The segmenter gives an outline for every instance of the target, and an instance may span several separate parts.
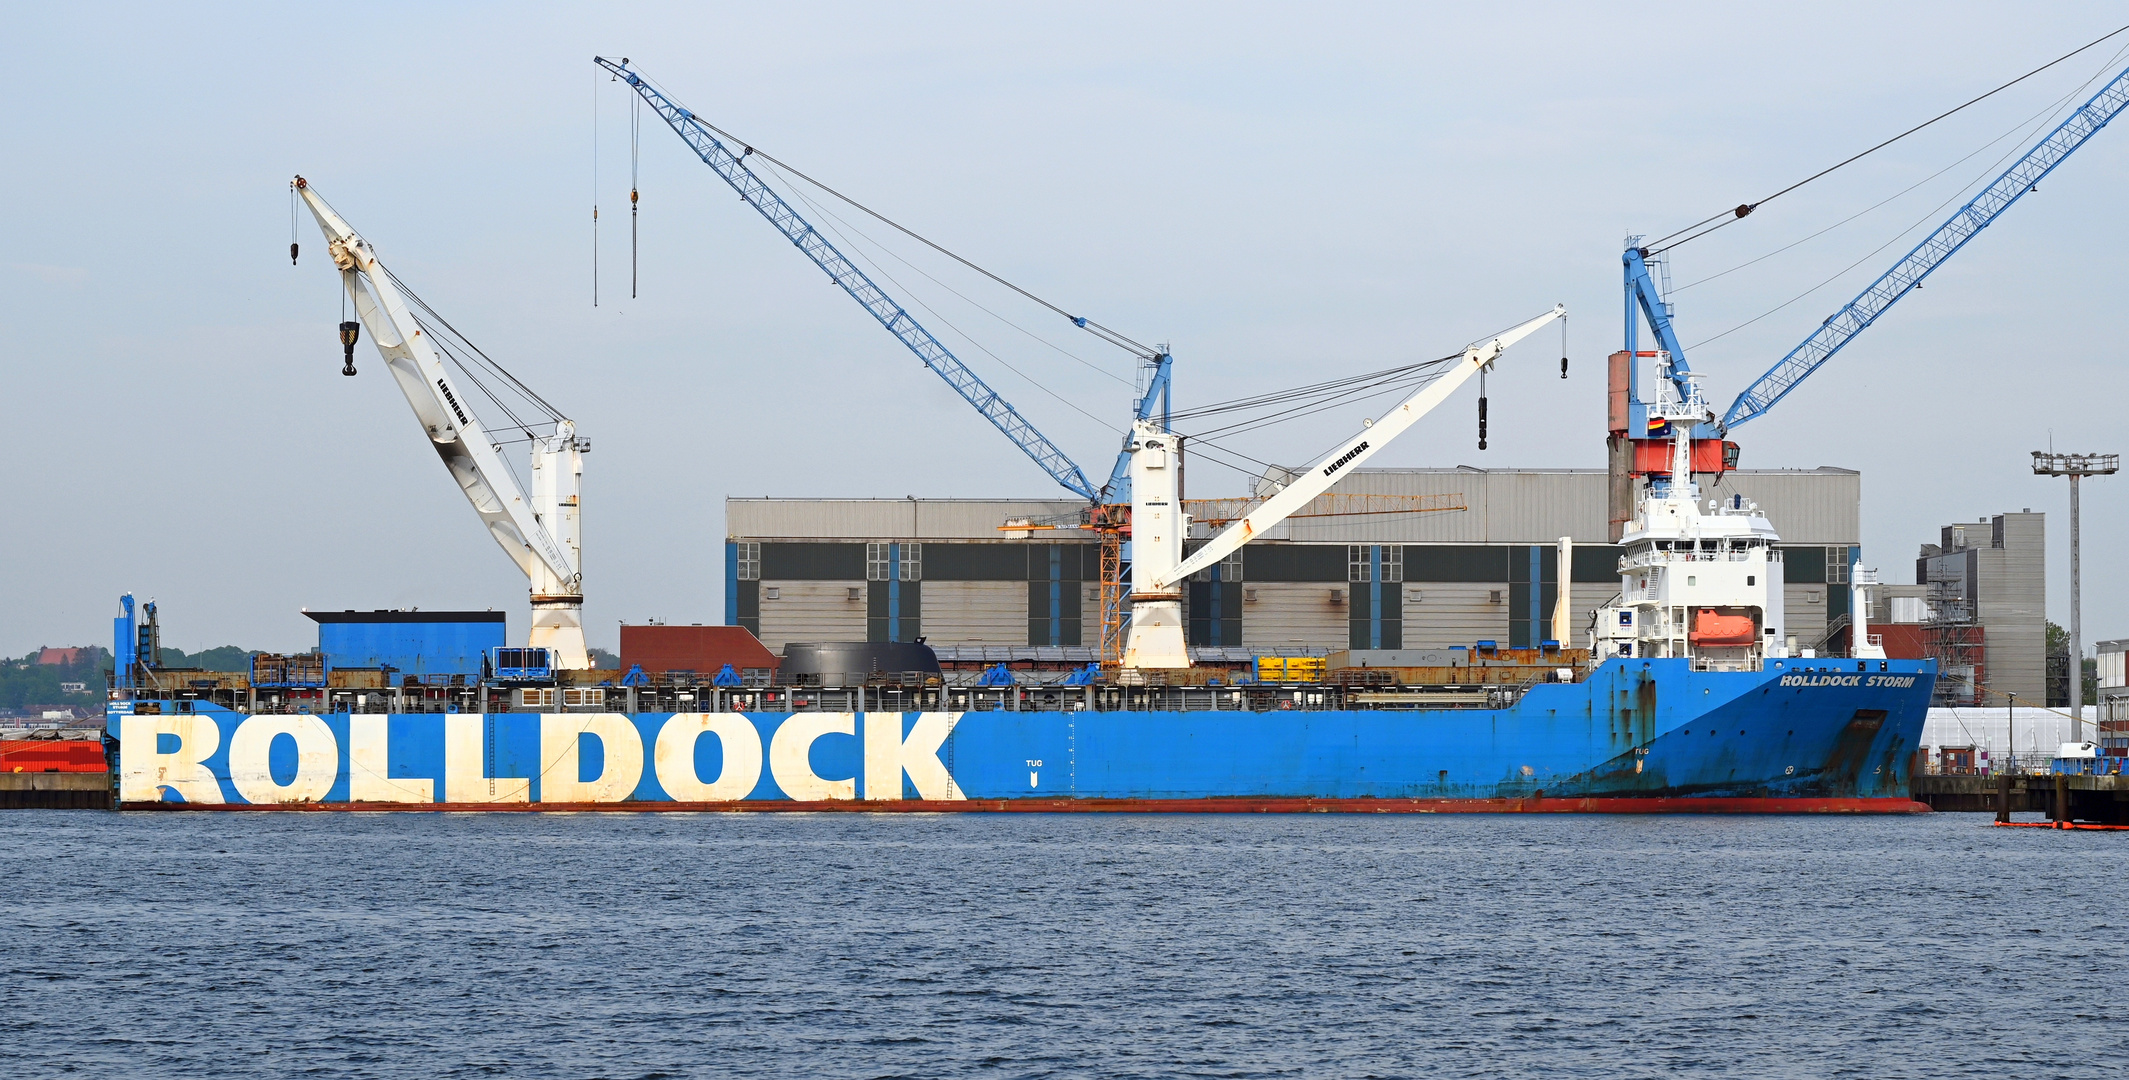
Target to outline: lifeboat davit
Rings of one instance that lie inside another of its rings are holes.
[[[1721,614],[1712,609],[1698,609],[1688,641],[1695,646],[1751,646],[1756,640],[1752,618],[1748,615],[1729,615]]]

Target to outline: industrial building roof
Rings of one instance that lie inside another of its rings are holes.
[[[1321,543],[1551,544],[1564,535],[1585,542],[1602,542],[1608,532],[1605,471],[1579,469],[1361,469],[1338,485],[1333,494],[1374,495],[1462,495],[1466,511],[1289,519],[1261,539]],[[909,499],[817,499],[727,498],[727,534],[734,539],[909,540],[1027,540],[1029,533],[1001,531],[1000,526],[1013,519],[1047,519],[1068,526],[1084,504],[1075,500]],[[1861,474],[1853,470],[1825,467],[1813,469],[1740,470],[1726,475],[1704,494],[1726,500],[1735,494],[1762,507],[1786,543],[1840,545],[1859,543]],[[1058,526],[1032,533],[1034,540],[1081,541],[1096,538],[1090,531]]]
[[[492,610],[474,611],[438,611],[386,610],[358,611],[350,609],[342,611],[303,611],[306,616],[321,624],[360,623],[399,624],[430,623],[506,623],[506,613]]]

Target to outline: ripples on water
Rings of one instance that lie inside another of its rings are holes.
[[[1982,815],[1866,819],[1451,816],[107,814],[15,811],[0,818],[8,881],[0,902],[0,1054],[9,1075],[718,1077],[1360,1076],[2113,1076],[2129,1061],[2123,972],[2129,837],[1988,828]]]

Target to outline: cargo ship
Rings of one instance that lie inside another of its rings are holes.
[[[1909,769],[1934,677],[1926,661],[1772,660],[1763,671],[1700,671],[1691,659],[1607,660],[1578,681],[1484,687],[1514,697],[1505,707],[1465,706],[1439,691],[1335,685],[956,689],[894,687],[716,689],[703,711],[252,712],[201,696],[113,701],[109,727],[119,742],[122,808],[699,810],[1877,812],[1921,810],[1908,796]]]
[[[255,658],[251,673],[154,672],[140,666],[156,635],[127,605],[114,640],[130,685],[114,687],[109,708],[122,808],[1321,812],[1907,812],[1925,809],[1909,797],[1909,779],[1936,676],[1934,661],[1887,659],[1859,623],[1846,656],[1817,656],[1784,633],[1783,565],[1773,524],[1750,502],[1701,503],[1682,424],[1671,474],[1647,482],[1623,537],[1619,593],[1581,630],[1588,647],[1537,646],[1343,652],[1320,662],[1269,657],[1244,670],[1141,668],[1026,686],[1001,668],[974,680],[945,678],[933,649],[921,643],[790,644],[776,667],[724,670],[700,682],[556,668],[543,647],[487,647],[477,676],[387,678],[375,670],[332,672],[318,654]],[[373,621],[420,615],[312,616],[354,634]],[[1856,566],[1851,612],[1866,613],[1869,575]],[[1159,499],[1158,482],[1141,484],[1142,498]]]
[[[448,364],[498,367],[380,265],[376,252],[299,176],[291,186],[317,219],[357,320],[340,324],[345,376],[357,375],[353,348],[366,330],[433,448],[492,537],[527,576],[533,620],[523,644],[504,643],[501,613],[320,612],[317,653],[254,657],[244,673],[163,670],[153,605],[118,617],[107,726],[118,747],[118,804],[127,808],[1343,811],[1901,812],[1915,809],[1907,784],[1937,673],[1932,661],[1889,660],[1858,620],[1844,657],[1819,656],[1788,631],[1775,526],[1741,496],[1703,502],[1696,474],[1722,473],[1735,459],[1698,388],[1648,284],[1641,306],[1665,348],[1638,353],[1630,316],[1626,350],[1611,357],[1612,496],[1620,591],[1576,628],[1562,587],[1549,636],[1518,649],[1483,640],[1441,649],[1349,650],[1323,660],[1270,657],[1246,668],[1199,665],[1186,642],[1187,583],[1313,503],[1529,334],[1566,316],[1561,306],[1446,357],[1398,370],[1412,392],[1309,467],[1268,476],[1239,518],[1209,536],[1181,496],[1186,437],[1168,428],[1165,349],[1146,354],[1152,373],[1109,483],[1098,490],[971,375],[953,383],[1083,495],[1103,534],[1104,663],[1032,686],[1004,668],[951,677],[922,641],[883,641],[786,646],[782,660],[729,666],[704,681],[593,667],[582,628],[581,471],[588,445],[569,418],[523,387],[516,433],[490,434],[465,393],[499,381],[455,378]],[[807,227],[800,245],[937,371],[960,371],[951,355]],[[531,444],[531,483],[521,483],[499,457],[502,443]],[[392,659],[334,669],[334,656],[377,655],[386,637]],[[1869,578],[1858,563],[1850,612],[1862,618]],[[1568,583],[1573,541],[1561,539],[1557,580]],[[1480,448],[1485,446],[1486,398],[1480,381]],[[1112,609],[1122,637],[1106,656]]]

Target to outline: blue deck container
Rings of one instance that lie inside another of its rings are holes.
[[[507,633],[505,613],[494,611],[350,611],[305,613],[319,624],[319,646],[333,669],[390,667],[400,674],[426,677],[455,675],[480,676],[487,651],[505,645]]]

